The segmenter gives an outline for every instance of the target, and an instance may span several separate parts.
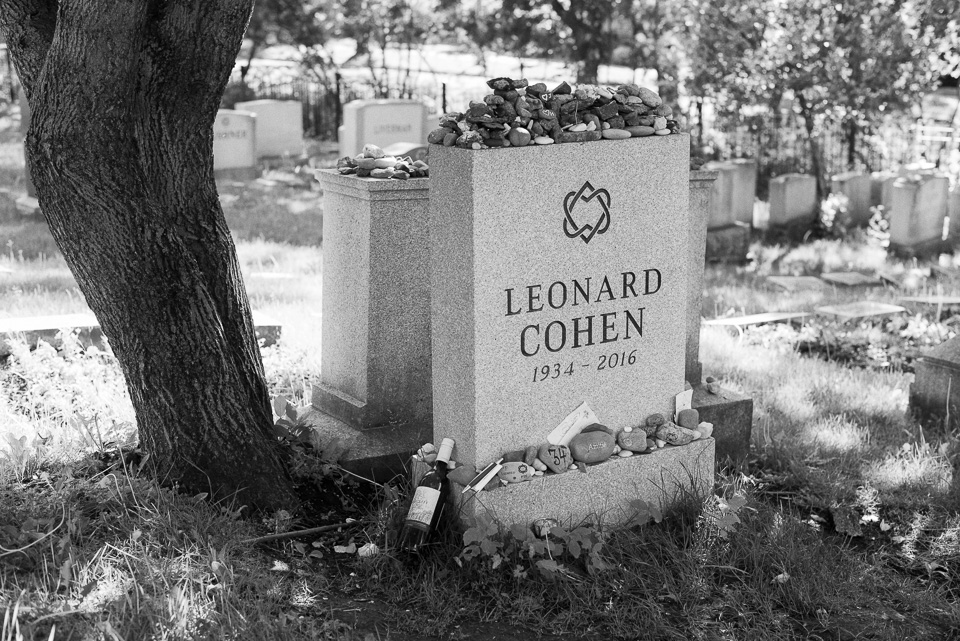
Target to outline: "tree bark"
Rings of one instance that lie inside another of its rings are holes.
[[[816,180],[817,192],[817,199],[824,199],[828,193],[824,172],[822,154],[819,143],[814,134],[814,116],[813,111],[808,101],[801,91],[797,91],[796,95],[801,111],[810,147],[811,161],[811,170]]]
[[[96,0],[8,0],[0,3],[0,27],[11,49],[33,113],[25,151],[41,207],[55,239],[120,361],[135,410],[141,442],[160,474],[189,490],[209,492],[219,499],[235,494],[240,502],[262,509],[292,508],[297,502],[279,444],[272,434],[272,415],[251,315],[232,239],[223,217],[213,175],[212,126],[250,14],[252,0]]]

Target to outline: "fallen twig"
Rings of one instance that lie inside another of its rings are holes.
[[[342,528],[352,527],[366,523],[365,521],[351,521],[342,523],[323,526],[301,530],[268,535],[240,541],[241,544],[256,544],[273,541],[295,538],[302,536],[336,530]]]

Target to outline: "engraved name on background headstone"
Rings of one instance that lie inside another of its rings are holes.
[[[343,125],[338,129],[339,152],[341,156],[354,156],[360,152],[365,144],[375,144],[383,148],[400,142],[425,144],[428,132],[433,125],[426,106],[421,102],[409,100],[358,100],[345,104],[343,112]]]

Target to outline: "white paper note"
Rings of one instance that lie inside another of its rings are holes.
[[[588,425],[598,422],[597,417],[587,403],[584,402],[572,412],[557,425],[547,437],[547,441],[552,445],[568,445],[570,441]]]

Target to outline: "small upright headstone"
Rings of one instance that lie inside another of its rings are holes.
[[[713,161],[705,164],[702,169],[721,172],[714,186],[714,191],[711,207],[709,229],[716,229],[737,222],[752,226],[754,205],[756,195],[757,165],[754,159],[734,159],[725,161]]]
[[[949,237],[952,243],[960,242],[960,184],[957,184],[950,190],[948,198],[947,214],[949,218]]]
[[[928,421],[934,421],[949,431],[960,424],[960,337],[954,337],[929,350],[915,362],[914,380],[910,387],[909,408],[922,419]]]
[[[810,224],[815,220],[817,207],[816,186],[816,180],[813,176],[802,174],[786,174],[770,180],[770,211],[769,224],[771,228],[782,227],[790,227]]]
[[[289,156],[300,157],[303,153],[303,107],[300,101],[262,99],[236,103],[235,110],[253,113],[256,117],[255,153],[258,158],[267,157]]]
[[[890,200],[889,216],[890,226],[890,245],[892,249],[913,255],[939,252],[942,248],[943,230],[944,221],[947,214],[947,200],[949,181],[946,177],[927,174],[915,174],[897,179],[893,184]]]
[[[225,177],[250,180],[256,178],[259,173],[256,160],[256,146],[255,137],[256,117],[253,113],[231,110],[219,110],[214,125],[213,153],[215,174],[219,177]]]
[[[343,111],[343,125],[338,129],[339,151],[340,156],[354,156],[360,152],[365,144],[374,144],[384,148],[397,143],[414,143],[425,144],[430,125],[427,106],[420,102],[411,100],[358,100],[345,104]]]
[[[871,176],[855,172],[848,172],[833,176],[831,184],[831,191],[836,194],[842,194],[848,198],[848,215],[853,226],[865,226],[871,218]]]

